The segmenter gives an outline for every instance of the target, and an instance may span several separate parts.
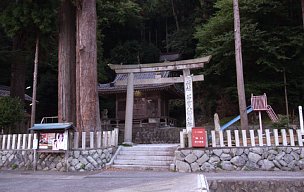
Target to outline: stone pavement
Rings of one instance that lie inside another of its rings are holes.
[[[164,192],[168,191],[177,192],[184,192],[197,191],[197,174],[193,173],[160,172],[142,171],[108,170],[107,171],[91,172],[64,173],[60,172],[45,172],[39,171],[35,172],[29,171],[0,171],[0,192],[23,192],[34,191],[52,192],[56,191],[65,192],[102,192],[106,191],[113,192],[144,192],[153,191]],[[234,181],[238,182],[257,181],[267,182],[271,183],[276,182],[283,182],[302,181],[298,183],[299,187],[289,191],[303,190],[304,172],[259,172],[231,172],[209,173],[205,173],[208,182],[218,181],[216,182]],[[234,189],[229,190],[223,190],[226,191],[239,191]]]

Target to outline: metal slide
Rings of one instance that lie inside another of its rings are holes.
[[[222,126],[221,127],[221,131],[223,131],[230,126],[239,120],[240,120],[240,115],[236,117],[227,123]],[[253,111],[253,107],[252,109],[251,105],[247,107],[246,110],[247,114],[248,114]]]

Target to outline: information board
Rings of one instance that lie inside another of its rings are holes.
[[[204,147],[208,146],[206,144],[206,130],[203,128],[198,127],[194,127],[193,129],[192,127],[192,147]]]

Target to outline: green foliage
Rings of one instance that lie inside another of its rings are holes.
[[[52,1],[24,0],[18,1],[5,1],[4,10],[0,14],[0,22],[2,26],[5,30],[8,35],[12,37],[24,30],[28,30],[32,32],[37,32],[48,33],[53,30],[54,22],[54,18],[56,18],[57,14],[55,7],[57,6],[56,1]]]
[[[278,118],[279,118],[278,122],[273,123],[273,127],[278,129],[287,128],[288,128],[289,120],[288,122],[288,117],[289,116],[285,115],[278,114]]]
[[[126,41],[124,44],[120,44],[111,50],[111,62],[114,63],[132,64],[139,63],[158,62],[159,56],[159,52],[160,52],[153,44],[141,43],[137,42],[139,41]]]
[[[114,0],[97,0],[97,8],[98,20],[98,24],[102,29],[110,26],[115,24],[126,25],[129,23],[139,23],[142,18],[140,14],[141,10],[141,9],[138,5],[138,4],[131,0],[122,0],[118,1]]]
[[[11,168],[14,170],[19,167],[18,166],[18,165],[14,163],[14,164],[11,165]]]
[[[248,0],[239,2],[240,9],[241,29],[243,60],[243,66],[245,82],[245,87],[249,102],[249,97],[251,93],[256,95],[266,93],[276,98],[277,108],[283,108],[283,98],[284,94],[283,89],[283,72],[284,68],[288,74],[298,74],[297,76],[293,75],[288,75],[289,89],[293,92],[295,84],[299,85],[302,78],[297,69],[303,68],[304,59],[303,55],[304,47],[304,35],[302,27],[300,11],[300,4],[294,4],[288,1],[272,0],[268,1],[262,0]],[[195,33],[195,37],[198,41],[197,48],[197,56],[204,55],[212,55],[211,61],[204,70],[206,75],[205,85],[200,88],[206,90],[218,89],[222,91],[217,91],[213,96],[215,99],[224,95],[230,95],[232,103],[237,102],[236,91],[236,84],[234,44],[233,8],[232,1],[222,0],[218,0],[215,5],[216,12],[213,17],[209,19],[207,23],[198,25]],[[303,87],[296,87],[299,89],[293,93],[298,95],[289,99],[291,103],[299,103],[302,96],[296,94],[304,91]]]
[[[15,124],[16,123],[21,122],[24,118],[24,110],[23,105],[22,105],[20,100],[16,98],[6,97],[0,97],[0,127],[5,128],[9,127]]]

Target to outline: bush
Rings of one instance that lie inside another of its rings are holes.
[[[24,118],[24,108],[20,100],[21,99],[16,98],[6,97],[0,97],[0,128],[4,129],[9,128],[15,124],[22,121]]]
[[[278,117],[279,121],[278,119],[278,122],[274,123],[273,124],[274,127],[278,129],[287,128],[288,126],[289,121],[288,123],[288,117],[287,115],[283,115],[279,114]]]

